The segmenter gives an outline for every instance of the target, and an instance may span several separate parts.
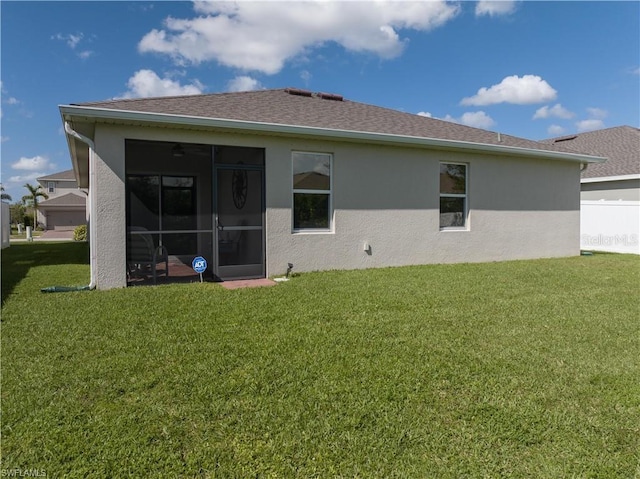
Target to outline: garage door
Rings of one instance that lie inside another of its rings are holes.
[[[84,211],[49,211],[47,217],[47,229],[64,230],[74,229],[76,226],[86,224],[86,220]]]

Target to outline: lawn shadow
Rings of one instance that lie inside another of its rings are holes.
[[[30,268],[38,266],[69,264],[89,264],[89,246],[87,242],[69,242],[53,243],[37,242],[12,244],[9,248],[2,249],[1,266],[1,304],[3,305],[16,286],[27,274]]]

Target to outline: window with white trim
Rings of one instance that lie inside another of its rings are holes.
[[[332,155],[326,153],[304,152],[292,152],[292,159],[293,211],[292,213],[293,232],[306,231],[330,231],[332,226],[331,222],[332,216]]]
[[[454,163],[440,163],[440,229],[466,229],[467,225],[468,207],[467,188],[468,168],[466,164]]]
[[[47,182],[47,187],[48,193],[55,193],[55,189],[56,183],[51,181]]]

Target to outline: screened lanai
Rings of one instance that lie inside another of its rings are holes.
[[[125,146],[127,233],[127,276],[129,285],[183,281],[199,281],[200,277],[192,268],[192,260],[198,256],[205,257],[208,266],[202,280],[213,281],[265,277],[264,246],[264,149],[256,148],[134,140],[127,140]]]

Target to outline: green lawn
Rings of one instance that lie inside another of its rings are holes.
[[[17,239],[26,239],[26,231],[23,229],[22,233],[18,233],[17,229],[11,229],[10,239],[14,240]],[[33,231],[32,232],[32,237],[35,238],[42,235],[44,231],[40,230],[35,230]]]
[[[631,478],[640,476],[640,257],[599,253],[590,257],[483,264],[445,265],[303,274],[275,287],[227,291],[212,282],[102,291],[42,294],[40,288],[53,285],[81,285],[89,282],[86,243],[46,244],[17,244],[2,252],[2,470],[44,470],[49,477],[244,477],[477,478]]]

